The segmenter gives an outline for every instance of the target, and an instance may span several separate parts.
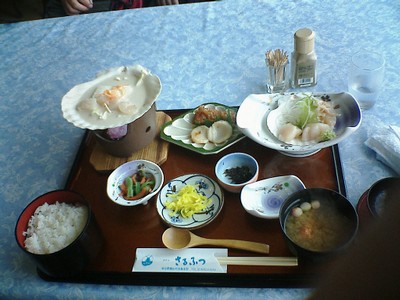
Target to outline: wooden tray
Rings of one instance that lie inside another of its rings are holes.
[[[89,131],[82,142],[80,153],[77,157],[66,187],[82,194],[90,203],[106,241],[104,249],[93,264],[87,267],[81,275],[64,281],[75,282],[115,284],[148,285],[232,286],[243,287],[296,287],[313,285],[314,279],[329,266],[330,262],[310,264],[300,261],[298,267],[263,267],[229,266],[227,274],[163,273],[143,273],[131,272],[135,257],[136,248],[151,248],[164,247],[160,237],[167,227],[161,220],[156,211],[156,202],[154,197],[146,206],[125,207],[119,206],[109,200],[106,194],[106,182],[108,174],[97,172],[89,162],[95,143],[94,138]],[[260,180],[269,177],[292,174],[298,176],[307,187],[322,187],[335,190],[345,195],[345,189],[338,150],[336,146],[324,149],[314,155],[304,158],[292,158],[266,148],[246,138],[236,144],[215,155],[202,155],[172,144],[169,147],[168,159],[161,166],[165,175],[165,183],[178,176],[190,173],[201,173],[216,179],[214,168],[217,160],[228,153],[239,151],[249,153],[257,159],[260,167]],[[241,205],[240,195],[225,192],[225,203],[222,211],[212,223],[195,231],[196,234],[209,238],[222,238],[241,239],[267,243],[270,245],[270,256],[292,256],[281,234],[278,220],[269,220],[257,218],[247,213]],[[238,250],[229,250],[229,256],[253,256],[254,254]],[[167,112],[172,118],[184,112],[176,110]],[[60,281],[56,278],[51,278],[39,273],[41,277],[47,280]]]

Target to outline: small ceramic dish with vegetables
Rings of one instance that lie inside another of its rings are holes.
[[[164,181],[164,175],[160,167],[156,164],[150,161],[144,160],[135,160],[126,163],[120,166],[111,173],[107,181],[107,195],[116,204],[124,206],[135,206],[141,204],[146,205],[150,199],[158,193],[161,188]]]

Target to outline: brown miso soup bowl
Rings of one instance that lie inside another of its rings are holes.
[[[286,242],[292,253],[300,258],[308,260],[319,260],[334,256],[344,251],[353,241],[358,231],[359,221],[358,215],[352,204],[342,195],[333,190],[321,188],[308,188],[294,193],[287,198],[282,205],[279,214],[280,226]]]
[[[19,217],[15,229],[15,235],[17,243],[22,250],[37,264],[38,272],[53,278],[64,278],[71,277],[80,273],[98,254],[102,248],[103,244],[103,237],[98,227],[93,213],[87,201],[79,194],[75,192],[67,190],[55,190],[42,195],[38,197],[26,206]],[[36,222],[35,233],[29,235],[31,243],[26,247],[26,241],[28,237],[26,234],[30,220],[39,206],[47,205],[44,203],[48,203],[47,209],[43,209],[41,213],[36,212],[36,219],[40,215],[41,222],[46,226],[41,226]],[[44,233],[43,228],[49,227],[49,224],[54,224],[55,231]],[[64,215],[60,218],[51,218],[50,215],[57,215],[59,213]],[[37,239],[31,238],[33,236],[37,236]],[[59,232],[58,237],[54,234]],[[63,229],[59,230],[62,225]],[[78,208],[79,212],[75,209]]]
[[[156,107],[155,102],[148,111],[139,118],[127,125],[127,134],[119,139],[112,139],[108,137],[107,130],[95,130],[93,131],[98,142],[108,154],[118,157],[130,157],[133,153],[142,149],[149,145],[155,138],[158,132],[156,114]]]
[[[367,192],[367,206],[371,214],[376,218],[381,217],[391,204],[395,201],[400,201],[400,177],[387,177],[375,182]]]

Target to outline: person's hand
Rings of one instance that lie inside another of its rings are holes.
[[[93,7],[93,5],[92,0],[61,0],[62,5],[67,15],[76,15],[87,11]]]
[[[158,0],[158,5],[162,6],[165,5],[172,5],[179,4],[179,0]]]

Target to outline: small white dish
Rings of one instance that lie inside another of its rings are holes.
[[[135,206],[141,204],[146,205],[151,198],[157,194],[160,190],[164,181],[164,175],[160,167],[156,164],[150,161],[144,160],[134,160],[123,164],[114,170],[109,176],[107,182],[107,194],[111,201],[119,205],[124,206]],[[121,194],[120,186],[128,176],[130,176],[138,172],[140,168],[142,170],[146,173],[150,174],[154,177],[155,183],[153,190],[148,194],[144,197],[137,200],[125,200]]]
[[[241,192],[241,203],[245,210],[250,214],[257,217],[267,219],[277,219],[279,216],[279,211],[282,204],[287,197],[296,192],[305,188],[303,183],[297,176],[291,175],[283,176],[274,177],[262,180],[246,185]]]
[[[196,229],[206,225],[216,218],[222,209],[224,202],[223,192],[217,183],[212,179],[207,176],[199,174],[190,174],[188,175],[184,175],[176,178],[167,183],[161,190],[157,199],[157,211],[163,221],[167,224],[174,227],[189,229]],[[207,198],[212,200],[212,203],[202,212],[194,214],[189,218],[184,218],[180,215],[170,215],[171,211],[170,209],[166,208],[165,203],[170,199],[168,195],[177,193],[184,185],[190,185],[197,186],[196,189],[199,193],[203,193]]]
[[[336,137],[330,140],[318,143],[298,145],[283,142],[276,137],[276,128],[271,124],[275,124],[279,114],[275,113],[279,111],[279,105],[292,94],[251,94],[243,101],[239,108],[237,115],[237,124],[244,134],[258,143],[268,148],[276,150],[287,156],[298,157],[305,157],[314,154],[324,148],[332,146],[345,139],[353,133],[360,127],[362,119],[361,110],[356,100],[349,94],[345,92],[341,93],[312,93],[315,98],[328,97],[334,103],[337,114],[337,120],[334,129]],[[271,118],[268,117],[271,113]]]

